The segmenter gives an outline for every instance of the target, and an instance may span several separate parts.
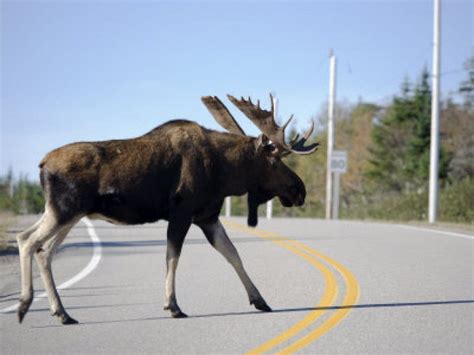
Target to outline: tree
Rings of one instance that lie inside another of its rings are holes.
[[[465,62],[464,67],[468,74],[468,78],[460,84],[459,93],[464,96],[464,106],[470,113],[474,113],[474,55]]]
[[[386,110],[380,121],[375,126],[372,132],[372,140],[370,164],[366,175],[381,188],[398,191],[409,191],[425,187],[429,174],[431,107],[431,89],[429,83],[429,74],[425,67],[422,73],[421,78],[412,91],[406,79],[403,84],[401,96],[394,97],[392,104]],[[449,158],[442,148],[440,156],[440,178],[445,179],[448,172]]]
[[[44,207],[44,199],[41,186],[37,183],[29,181],[26,175],[20,174],[19,179],[15,181],[13,178],[13,173],[11,169],[6,176],[0,176],[0,211],[9,211],[22,214],[29,213],[40,213]]]
[[[460,82],[459,91],[464,97],[464,103],[458,104],[451,100],[447,104],[441,115],[441,126],[442,142],[445,149],[452,157],[450,164],[450,180],[454,181],[458,181],[468,177],[474,177],[474,56],[466,61],[465,66],[469,78],[461,83]]]

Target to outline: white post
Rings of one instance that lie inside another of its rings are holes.
[[[430,156],[430,168],[429,191],[429,223],[433,223],[436,222],[438,205],[438,183],[439,169],[438,165],[439,159],[439,104],[440,82],[440,9],[440,0],[434,0],[433,35],[433,49],[432,78],[432,98],[431,103],[432,107],[431,116],[431,133]]]
[[[334,139],[335,135],[334,130],[334,108],[335,104],[336,84],[336,58],[332,50],[330,52],[330,76],[329,89],[328,112],[328,128],[327,151],[327,166],[326,189],[326,219],[331,219],[331,208],[332,204],[333,188],[331,168],[331,157],[334,146]]]
[[[332,214],[332,218],[334,219],[338,219],[339,214],[339,210],[340,182],[340,173],[335,171],[334,176],[334,194],[333,199]]]
[[[273,200],[269,200],[266,205],[266,217],[267,219],[271,219],[272,218],[273,208]],[[272,94],[273,98],[274,114],[276,119],[278,116],[278,100],[276,97],[275,93]]]
[[[229,196],[225,198],[225,217],[229,218],[230,216],[231,218],[231,197]]]
[[[273,200],[269,200],[267,203],[266,208],[266,217],[267,219],[271,219],[272,217],[273,204]]]

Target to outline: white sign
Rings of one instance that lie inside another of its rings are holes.
[[[340,173],[345,173],[347,170],[347,151],[343,151],[335,150],[332,152],[331,159],[331,172]]]

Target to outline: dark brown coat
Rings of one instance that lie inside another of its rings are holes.
[[[300,178],[281,161],[281,157],[290,153],[309,154],[317,148],[317,144],[305,145],[313,127],[302,137],[286,143],[284,139],[284,128],[278,127],[274,121],[274,110],[266,111],[248,101],[229,97],[232,102],[257,124],[264,134],[256,138],[246,136],[220,100],[215,97],[204,97],[203,101],[218,122],[232,133],[225,133],[209,130],[191,121],[181,120],[170,121],[137,138],[96,142],[83,142],[66,145],[47,154],[40,164],[40,176],[46,199],[45,212],[39,221],[16,237],[19,245],[22,280],[22,290],[18,312],[19,322],[23,320],[33,299],[32,270],[32,256],[35,256],[49,298],[52,314],[58,316],[63,324],[77,323],[64,309],[53,281],[51,262],[54,252],[66,237],[71,228],[83,217],[98,218],[120,224],[143,224],[163,219],[168,221],[166,258],[165,309],[170,310],[173,317],[185,317],[176,300],[175,279],[177,265],[185,237],[192,223],[201,228],[211,245],[219,251],[235,269],[246,288],[250,303],[260,310],[267,311],[271,310],[245,271],[239,256],[218,218],[225,196],[248,194],[249,225],[257,225],[257,207],[277,195],[284,206],[303,205],[306,193],[304,185]]]
[[[281,195],[283,199],[300,204],[304,201],[304,184],[287,168],[281,172],[270,166],[265,155],[265,148],[259,150],[255,138],[209,130],[191,121],[177,120],[168,122],[137,138],[111,141],[73,143],[51,151],[40,163],[40,176],[48,200],[60,219],[61,223],[66,223],[77,215],[100,215],[111,221],[123,224],[138,224],[154,222],[160,219],[168,220],[171,213],[189,213],[195,223],[219,213],[224,197],[232,195],[242,195],[250,191],[259,196],[258,202],[262,203],[276,195]],[[299,197],[285,191],[289,182]],[[274,161],[283,169],[284,163]]]

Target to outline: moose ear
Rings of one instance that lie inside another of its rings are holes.
[[[262,134],[256,139],[255,143],[256,151],[264,151],[270,155],[271,156],[277,156],[281,155],[280,151],[276,145],[271,142],[269,138]]]
[[[263,149],[268,145],[270,141],[264,134],[260,134],[255,142],[255,146],[257,151],[261,149]]]

